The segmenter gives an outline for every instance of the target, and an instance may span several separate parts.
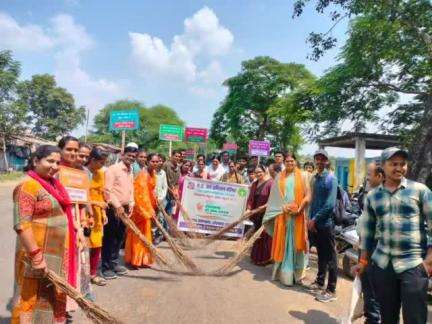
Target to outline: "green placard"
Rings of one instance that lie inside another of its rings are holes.
[[[184,128],[182,126],[176,125],[161,124],[160,126],[159,135],[159,139],[165,141],[173,141],[177,142],[179,141],[183,141],[184,132]]]
[[[109,127],[110,131],[114,131],[133,130],[139,129],[139,114],[138,110],[121,110],[116,111],[111,111],[110,116]]]

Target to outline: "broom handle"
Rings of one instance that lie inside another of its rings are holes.
[[[184,218],[188,224],[190,226],[194,229],[196,230],[198,229],[195,222],[191,219],[188,213],[181,203],[179,199],[176,198],[174,192],[172,188],[168,187],[169,190],[173,196],[177,204],[179,205],[182,212],[182,214],[184,217]],[[196,232],[195,235],[201,234]],[[200,236],[203,237],[202,235]]]

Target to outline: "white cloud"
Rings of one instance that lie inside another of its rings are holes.
[[[214,60],[215,57],[227,54],[231,48],[234,38],[231,32],[226,28],[220,24],[218,18],[212,10],[205,6],[190,18],[186,18],[184,22],[184,30],[182,34],[174,36],[170,45],[168,46],[159,38],[143,33],[130,32],[129,34],[132,51],[132,57],[133,61],[137,66],[142,77],[160,77],[170,80],[174,78],[178,79],[182,81],[193,82],[203,78],[209,80],[211,69],[216,70],[218,74],[221,74],[220,64]],[[214,59],[207,69],[200,71],[197,62],[198,58],[207,58]]]
[[[0,12],[0,48],[9,49],[19,51],[42,51],[50,49],[54,46],[54,40],[46,34],[40,26],[30,24],[24,25],[20,25],[17,21],[7,14]]]

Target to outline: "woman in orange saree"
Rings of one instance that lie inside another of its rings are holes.
[[[152,242],[152,229],[151,231],[152,220],[157,206],[156,197],[156,174],[155,170],[159,161],[159,156],[156,154],[150,154],[148,158],[148,168],[141,171],[136,178],[134,184],[134,191],[135,203],[131,217],[131,219],[137,226],[149,241]],[[150,267],[154,260],[154,257],[150,251],[132,231],[128,229],[126,234],[125,253],[124,259],[126,264],[129,264],[132,268],[145,267]]]
[[[72,286],[76,286],[76,256],[74,252],[76,248],[76,239],[70,200],[65,188],[53,177],[59,171],[60,155],[60,150],[56,147],[48,145],[41,145],[29,160],[27,177],[13,191],[14,209],[14,228],[18,235],[15,258],[15,279],[12,316],[11,323],[64,323],[66,319],[66,295],[56,289],[44,276],[47,268],[68,281]]]

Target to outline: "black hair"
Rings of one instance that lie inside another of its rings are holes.
[[[92,150],[92,149],[91,145],[87,144],[88,143],[79,142],[79,147],[80,149],[84,147],[90,150]]]
[[[58,143],[58,147],[61,149],[65,149],[64,148],[69,142],[74,141],[79,143],[80,146],[81,144],[77,138],[73,136],[68,136],[70,135],[62,137]]]
[[[161,160],[165,162],[166,160],[166,159],[165,155],[161,154],[158,154],[161,159]]]
[[[176,154],[180,154],[181,155],[182,150],[178,149],[176,149],[172,151],[172,156],[174,156]]]
[[[155,156],[159,157],[160,155],[157,153],[152,153],[148,154],[148,158],[147,156],[148,161],[152,161],[150,160]]]
[[[123,152],[124,154],[129,153],[137,153],[138,151],[139,150],[135,147],[128,146],[124,148],[124,152]]]
[[[382,177],[385,177],[385,173],[383,168],[380,166],[376,166],[375,170],[375,174],[378,175],[382,175]]]
[[[303,168],[305,169],[309,166],[311,166],[314,170],[315,166],[314,163],[312,161],[308,161],[304,163]]]
[[[225,154],[228,154],[229,156],[229,152],[227,151],[222,151],[221,154],[221,156]]]
[[[61,153],[61,149],[58,147],[51,145],[42,145],[37,148],[35,152],[31,154],[27,161],[27,164],[24,169],[25,172],[32,170],[34,170],[35,165],[34,164],[34,160],[36,159],[40,160],[47,157],[53,153]]]
[[[285,153],[284,152],[280,150],[276,150],[276,152],[275,150],[273,154],[275,157],[276,154],[280,154],[284,157],[285,157]]]
[[[146,153],[147,152],[145,148],[141,148],[138,150],[138,154],[143,153],[143,152]]]
[[[287,157],[291,157],[295,160],[297,161],[297,160],[296,156],[294,152],[286,152],[284,155],[284,162]]]
[[[220,156],[216,155],[211,155],[209,160],[212,161],[216,159],[220,162]]]
[[[258,165],[257,165],[255,169],[260,169],[264,172],[266,172],[267,169],[266,168],[264,164],[260,164]]]
[[[248,161],[248,157],[244,155],[240,156],[237,158],[237,161],[243,160]]]
[[[108,152],[103,149],[99,147],[94,147],[91,151],[86,164],[87,166],[92,160],[96,160],[99,161],[108,158]]]
[[[205,155],[203,154],[198,154],[197,157],[197,161],[200,157],[204,158],[205,161]]]
[[[251,166],[253,167],[248,167],[247,172],[248,174],[256,172],[255,171],[255,167]]]

